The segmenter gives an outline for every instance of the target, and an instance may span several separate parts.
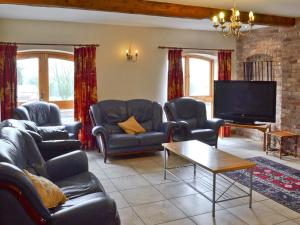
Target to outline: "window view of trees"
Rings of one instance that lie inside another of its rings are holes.
[[[31,52],[20,52],[17,56],[17,96],[18,104],[21,104],[25,102],[41,100],[45,101],[52,102],[58,105],[61,111],[62,119],[65,122],[74,120],[74,63],[72,54],[58,52],[38,51],[33,51]]]
[[[38,58],[31,58],[27,59],[17,60],[17,92],[18,100],[19,102],[34,101],[39,99],[39,86],[38,88],[39,82],[39,62]]]
[[[63,100],[73,100],[74,98],[74,63],[70,61],[52,58],[49,58],[48,62],[49,72],[49,97],[50,101]]]

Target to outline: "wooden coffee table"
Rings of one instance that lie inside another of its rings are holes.
[[[169,151],[181,157],[186,159],[191,162],[194,169],[194,180],[196,177],[196,167],[198,166],[203,168],[208,172],[212,173],[212,199],[200,191],[195,187],[189,183],[184,182],[198,192],[200,194],[212,202],[212,216],[215,217],[215,209],[216,203],[232,200],[240,198],[249,197],[249,206],[251,209],[252,203],[252,186],[253,168],[257,165],[252,162],[238,157],[223,151],[217,149],[199,141],[195,140],[188,141],[167,143],[161,144],[164,148],[164,179],[166,179],[167,172],[168,173],[174,176],[178,179],[181,180],[173,173],[170,170],[175,168],[168,168],[167,161],[168,156],[167,151]],[[245,191],[237,186],[244,194],[239,196],[226,199],[219,200],[235,183],[225,177],[222,173],[237,170],[249,170],[250,175],[249,184],[249,193]],[[216,199],[216,194],[217,186],[216,188],[217,175],[227,180],[230,184],[228,188],[220,194],[219,198]]]

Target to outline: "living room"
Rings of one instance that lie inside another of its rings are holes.
[[[258,70],[257,74],[271,74],[269,81],[276,81],[276,121],[261,121],[265,124],[271,124],[271,130],[263,130],[248,124],[244,126],[230,124],[231,128],[222,128],[213,143],[219,149],[242,159],[256,158],[255,163],[265,166],[271,164],[276,167],[273,172],[286,173],[288,179],[295,179],[296,188],[291,188],[288,197],[272,192],[270,187],[269,194],[258,188],[256,171],[254,169],[253,194],[250,206],[247,198],[215,203],[215,212],[212,208],[212,203],[194,189],[195,187],[207,193],[214,192],[206,187],[213,183],[209,173],[199,166],[194,170],[198,173],[193,178],[193,168],[174,169],[164,177],[164,159],[168,158],[168,166],[188,165],[189,161],[169,149],[170,153],[166,155],[164,151],[113,156],[102,154],[105,148],[99,136],[100,129],[92,131],[92,126],[87,128],[85,140],[81,139],[83,135],[79,133],[79,140],[64,140],[62,145],[74,145],[76,150],[84,150],[63,163],[71,166],[76,165],[76,159],[83,162],[78,171],[86,167],[84,158],[87,157],[89,170],[104,187],[107,197],[113,199],[106,208],[108,214],[98,215],[95,210],[101,211],[101,204],[85,209],[80,204],[77,211],[59,212],[60,207],[47,213],[34,206],[18,211],[20,220],[13,220],[14,214],[7,216],[7,208],[0,206],[0,225],[19,224],[21,220],[26,224],[64,224],[69,220],[73,224],[119,224],[115,218],[117,214],[122,224],[135,225],[159,224],[163,225],[222,224],[300,224],[299,168],[300,162],[297,156],[297,141],[293,145],[293,151],[296,144],[296,154],[290,155],[264,152],[273,138],[268,139],[270,131],[289,131],[296,139],[300,131],[299,65],[298,54],[300,48],[299,39],[299,4],[296,0],[288,3],[267,1],[236,1],[237,7],[243,13],[241,18],[245,25],[239,32],[248,33],[239,37],[232,35],[226,38],[219,28],[215,30],[213,16],[226,9],[226,21],[231,13],[232,1],[222,1],[213,3],[208,1],[161,1],[157,2],[145,1],[106,1],[81,3],[77,1],[19,1],[0,1],[0,37],[1,45],[17,45],[16,65],[17,73],[17,107],[27,102],[42,100],[52,102],[57,101],[63,122],[74,122],[74,108],[79,104],[74,96],[77,87],[87,85],[88,78],[80,84],[73,76],[76,65],[74,50],[86,47],[95,47],[95,71],[96,102],[115,100],[127,102],[136,99],[142,99],[157,102],[162,114],[161,123],[173,121],[167,114],[165,105],[171,98],[168,92],[170,68],[168,53],[173,50],[181,50],[182,82],[183,96],[191,97],[192,83],[189,79],[190,58],[210,63],[209,75],[204,79],[195,81],[207,82],[205,87],[209,92],[195,99],[205,102],[207,118],[214,118],[214,81],[219,79],[220,70],[219,61],[221,52],[230,52],[230,80],[243,80],[247,79],[246,63],[266,61],[258,66],[266,67]],[[68,61],[72,77],[67,77],[67,82],[63,84],[62,89],[70,89],[70,98],[55,100],[51,94],[51,82],[55,82],[47,68],[53,58]],[[102,119],[96,116],[101,107],[90,117],[88,110],[92,104],[86,103],[85,119],[79,121],[84,127],[87,120],[95,126]],[[64,183],[56,182],[62,175],[58,174],[66,168],[51,161],[49,166],[57,180],[49,178],[60,187]],[[231,186],[230,180],[236,180],[236,174],[227,174],[229,181],[217,175],[217,190],[219,184],[225,183]],[[195,15],[192,10],[204,12],[211,7],[214,13],[209,16]],[[5,186],[1,186],[1,180],[0,185],[4,202],[13,199],[6,196]],[[253,26],[248,24],[248,14],[252,9],[254,14]],[[248,192],[247,184],[240,180],[235,184]],[[68,196],[70,205],[77,205],[76,198]],[[141,102],[141,107],[148,110],[147,102]],[[92,149],[90,143],[87,139],[97,141]],[[1,139],[6,139],[6,130],[1,133]],[[28,84],[26,76],[35,81]],[[9,126],[21,126],[13,121]],[[187,7],[180,11],[176,11],[177,7]],[[200,180],[207,180],[205,185],[200,184]],[[51,154],[57,155],[57,151],[51,150]],[[64,149],[64,153],[70,154],[69,150]],[[221,191],[228,189],[221,185]],[[41,66],[46,56],[45,66]],[[41,152],[42,144],[37,144]],[[175,135],[172,140],[177,143]],[[220,15],[217,22],[222,21]],[[164,2],[172,4],[166,6]],[[44,220],[38,222],[37,218]]]

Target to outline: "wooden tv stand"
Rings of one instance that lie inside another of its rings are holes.
[[[263,150],[266,151],[267,145],[267,133],[271,132],[271,124],[242,124],[229,122],[225,122],[225,126],[233,127],[237,128],[252,129],[258,130],[264,133],[263,141]]]

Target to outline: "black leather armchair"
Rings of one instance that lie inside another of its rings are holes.
[[[65,131],[55,130],[46,132],[42,129],[36,126],[34,122],[26,120],[20,120],[10,119],[2,122],[2,126],[18,128],[18,129],[23,130],[30,134],[32,136],[36,143],[44,160],[48,160],[55,157],[71,152],[75,150],[81,150],[81,141],[73,139],[69,139],[68,133]]]
[[[33,102],[25,103],[18,107],[14,111],[14,118],[20,120],[27,120],[35,122],[37,126],[43,128],[46,132],[49,130],[56,130],[67,131],[69,135],[69,138],[74,139],[78,139],[78,134],[82,126],[81,122],[76,121],[66,124],[62,124],[60,112],[58,106],[52,103],[43,102],[42,100],[37,102]]]
[[[118,155],[163,150],[161,144],[169,140],[170,131],[172,126],[172,122],[162,122],[162,106],[156,102],[143,99],[136,99],[125,101],[117,100],[107,100],[99,102],[90,107],[90,115],[94,127],[92,131],[93,135],[96,137],[99,148],[104,154],[104,161],[106,162],[107,157],[111,155]],[[135,116],[136,120],[145,128],[146,132],[142,134],[132,135],[126,134],[117,124],[126,120],[131,116]]]
[[[120,222],[115,202],[105,192],[99,181],[93,174],[88,171],[88,163],[86,154],[81,151],[75,151],[48,161],[44,161],[39,152],[32,137],[27,132],[9,127],[0,127],[0,144],[1,148],[0,155],[0,225],[63,225],[67,224],[78,225],[86,224],[91,225],[120,225]],[[23,172],[24,169],[40,176],[46,177],[59,186],[69,199],[62,205],[52,209],[45,208],[36,190],[30,181]]]
[[[173,141],[182,141],[195,139],[203,142],[212,146],[217,146],[219,129],[225,122],[221,119],[217,119],[207,120],[206,109],[205,103],[195,100],[191,98],[177,98],[165,104],[164,109],[166,113],[168,120],[176,122],[176,126],[173,131]]]

